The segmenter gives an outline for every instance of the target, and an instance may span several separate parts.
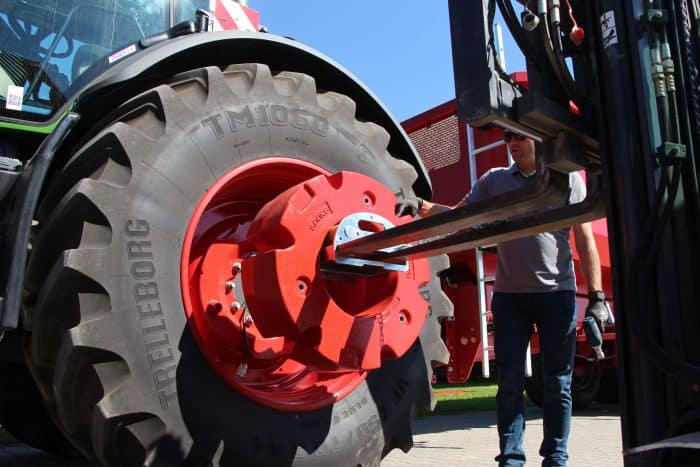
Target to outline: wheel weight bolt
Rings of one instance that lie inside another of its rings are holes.
[[[220,303],[216,300],[210,300],[207,305],[206,309],[209,313],[213,314],[217,314],[221,311],[222,307],[221,303]]]
[[[243,324],[247,327],[249,327],[254,323],[252,315],[246,310],[246,312],[244,313]]]

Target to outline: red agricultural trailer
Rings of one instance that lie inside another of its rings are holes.
[[[476,180],[492,167],[509,165],[511,161],[500,128],[480,129],[472,128],[456,116],[457,105],[453,99],[406,120],[402,124],[422,158],[433,184],[433,201],[452,206],[462,199]],[[480,363],[482,376],[490,378],[490,367],[482,362],[494,360],[490,306],[492,285],[496,267],[495,246],[468,250],[450,255],[450,268],[442,273],[443,289],[454,304],[454,315],[444,322],[444,336],[451,358],[443,371],[437,371],[435,375],[443,375],[448,383],[461,383],[470,378],[475,363]],[[588,345],[582,324],[587,298],[587,292],[577,253],[573,248],[578,287],[577,296],[579,320],[577,326],[577,348],[572,395],[575,409],[586,408],[592,401],[611,402],[616,398],[615,369],[616,358],[614,325],[607,328],[603,338],[604,360],[595,361],[592,348]],[[600,219],[592,223],[601,260],[603,283],[606,297],[612,297],[612,283],[606,219]],[[540,406],[542,398],[541,378],[535,377],[540,370],[538,337],[536,331],[531,341],[527,372],[531,376],[526,383],[527,396]]]

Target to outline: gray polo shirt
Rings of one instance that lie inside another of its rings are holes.
[[[570,239],[570,227],[554,231],[498,243],[497,248],[497,270],[494,291],[522,293],[531,292],[546,292],[562,290],[576,290],[576,284]],[[490,170],[479,179],[461,203],[471,203],[520,188],[535,177],[524,177],[516,163],[507,168],[495,168]],[[557,204],[552,205],[540,212],[563,206],[567,202],[571,204],[579,202],[585,198],[586,190],[579,173],[569,173],[569,193],[568,200],[563,199]]]

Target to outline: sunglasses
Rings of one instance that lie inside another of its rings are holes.
[[[503,139],[506,143],[510,143],[513,138],[514,140],[514,138],[518,141],[522,141],[527,138],[525,137],[527,136],[520,135],[509,131],[505,131],[504,134]]]

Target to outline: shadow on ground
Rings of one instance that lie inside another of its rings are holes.
[[[414,421],[413,430],[413,434],[419,434],[443,432],[447,431],[482,428],[486,428],[496,425],[496,414],[494,410],[489,410],[485,411],[469,412],[467,417],[465,413],[460,413],[432,416],[421,416]],[[574,411],[573,417],[599,417],[610,416],[610,418],[619,418],[620,414],[619,409],[619,405],[613,404],[600,404],[594,403],[589,409]],[[526,409],[526,420],[532,420],[541,418],[541,407],[529,405]]]

